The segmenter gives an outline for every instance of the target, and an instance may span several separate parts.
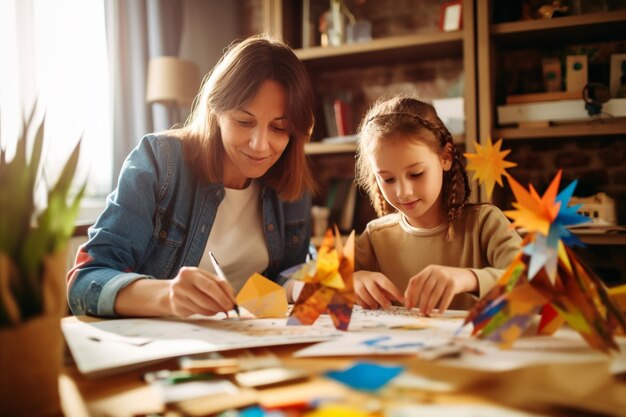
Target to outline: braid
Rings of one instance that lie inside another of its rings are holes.
[[[447,130],[439,129],[442,138],[442,142],[448,143],[452,145],[451,153],[452,159],[451,169],[444,175],[445,188],[444,202],[448,223],[447,239],[451,241],[454,237],[454,231],[453,222],[462,215],[463,209],[468,202],[471,191],[467,174],[461,162],[459,151],[453,143],[450,133]]]
[[[377,190],[374,198],[372,199],[374,203],[374,207],[376,212],[378,216],[383,216],[388,214],[392,211],[389,204],[385,199],[381,191]]]

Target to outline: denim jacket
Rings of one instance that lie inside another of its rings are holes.
[[[67,276],[69,306],[73,313],[115,317],[114,304],[118,291],[140,278],[159,279],[173,279],[182,266],[197,266],[203,254],[219,205],[226,194],[222,183],[201,183],[184,160],[182,143],[180,139],[163,135],[146,135],[130,154],[122,167],[117,188],[108,196],[106,208],[89,231],[89,239],[78,251],[75,264]],[[282,201],[271,187],[262,184],[262,204],[265,238],[269,254],[269,268],[262,274],[282,285],[285,278],[279,275],[280,271],[305,261],[310,237],[310,212],[311,198],[308,193],[301,199],[291,203]]]

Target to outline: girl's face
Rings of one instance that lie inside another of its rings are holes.
[[[228,188],[241,189],[247,186],[249,179],[262,177],[281,156],[289,141],[289,135],[287,131],[287,122],[284,116],[286,104],[286,93],[281,84],[271,80],[266,80],[262,85],[257,95],[247,105],[240,109],[230,110],[219,116],[219,124],[226,158],[224,158],[224,186]]]
[[[414,227],[427,228],[433,228],[445,222],[445,217],[442,210],[441,195],[443,180],[443,172],[450,170],[452,161],[448,151],[441,156],[434,152],[426,145],[404,136],[398,136],[385,141],[384,145],[378,144],[369,158],[378,185],[386,201],[392,206],[405,215],[409,223]]]

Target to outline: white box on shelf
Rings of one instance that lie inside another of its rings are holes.
[[[626,75],[622,73],[622,66],[624,61],[626,61],[626,52],[621,54],[612,54],[610,60],[610,91],[611,97],[616,97],[620,86],[620,82],[622,77]]]
[[[587,55],[571,55],[566,57],[566,91],[571,92],[581,92],[588,81],[588,59]]]
[[[465,133],[465,122],[464,97],[456,97],[454,98],[434,99],[432,103],[439,117],[446,126],[452,135],[461,135]]]
[[[498,123],[501,125],[508,125],[529,122],[565,122],[586,120],[590,119],[583,100],[559,100],[557,101],[498,106],[497,110],[498,114]],[[607,113],[615,117],[626,117],[626,99],[612,99],[602,105],[602,112]]]

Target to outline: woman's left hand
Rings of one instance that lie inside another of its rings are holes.
[[[475,291],[478,287],[478,282],[477,278],[473,272],[466,268],[460,268],[437,265],[430,265],[411,278],[405,292],[405,305],[407,309],[418,307],[423,314],[429,315],[436,306],[441,314],[449,307],[454,295],[459,293]]]

